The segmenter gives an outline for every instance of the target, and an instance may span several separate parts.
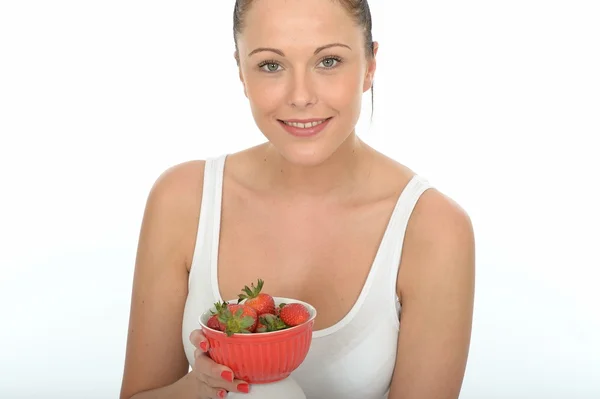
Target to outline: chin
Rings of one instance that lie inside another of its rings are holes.
[[[339,146],[335,145],[332,143],[324,143],[316,141],[317,142],[310,142],[300,143],[296,142],[292,143],[288,142],[281,145],[274,145],[279,154],[287,161],[293,165],[307,167],[313,167],[325,163],[335,152]]]

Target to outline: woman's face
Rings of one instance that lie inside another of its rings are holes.
[[[282,156],[292,163],[303,165],[316,165],[327,159],[353,132],[360,114],[363,93],[370,88],[375,68],[375,61],[366,57],[363,27],[357,25],[344,8],[336,1],[310,0],[255,0],[245,17],[245,26],[238,38],[240,76],[257,126]],[[321,123],[313,127],[307,128],[308,121]]]

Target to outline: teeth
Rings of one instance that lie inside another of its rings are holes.
[[[318,125],[326,121],[326,119],[324,119],[324,120],[306,123],[302,123],[290,122],[283,121],[285,124],[291,126],[299,128],[310,128]]]

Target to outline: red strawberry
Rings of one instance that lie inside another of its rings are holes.
[[[280,303],[278,307],[276,307],[276,311],[275,313],[278,317],[280,314],[280,312],[281,308],[282,308],[288,304],[284,303]]]
[[[258,320],[258,315],[254,309],[245,305],[229,304],[226,309],[222,310],[218,316],[218,320],[220,324],[220,329],[230,336],[235,333],[251,333],[255,331]]]
[[[243,293],[238,295],[238,304],[244,301],[244,304],[255,309],[259,315],[270,313],[271,314],[275,314],[275,303],[273,297],[270,295],[265,293],[261,293],[264,284],[264,280],[258,279],[256,288],[252,282],[250,289],[247,285],[242,289]]]
[[[218,320],[218,316],[219,315],[215,314],[208,319],[207,323],[207,327],[218,331],[222,329],[220,329],[220,324]]]
[[[216,302],[214,305],[215,311],[211,310],[212,315],[207,322],[207,326],[215,329],[220,331],[224,331],[227,326],[219,321],[219,317],[223,315],[224,311],[227,310],[228,306],[227,302]]]
[[[281,307],[279,316],[284,323],[290,327],[299,325],[306,322],[310,318],[310,314],[308,310],[304,305],[297,303],[290,303],[292,304],[287,304]]]

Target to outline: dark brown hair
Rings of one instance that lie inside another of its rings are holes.
[[[374,45],[372,35],[372,19],[368,0],[329,0],[336,1],[345,8],[348,13],[353,17],[358,25],[362,27],[364,32],[365,50],[367,58],[374,56]],[[233,30],[236,53],[238,52],[237,41],[238,36],[244,28],[245,16],[254,0],[236,0],[233,17]],[[371,87],[371,98],[373,104],[373,87]]]

